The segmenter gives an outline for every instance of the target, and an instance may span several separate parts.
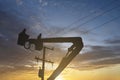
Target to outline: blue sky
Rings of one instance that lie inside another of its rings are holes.
[[[89,60],[87,57],[89,52],[90,53],[95,53],[90,55],[94,55],[94,57],[92,56],[91,59],[98,59],[97,55],[101,56],[100,58],[106,57],[106,58],[110,57],[120,56],[120,45],[119,47],[120,41],[120,0],[58,0],[8,0],[0,0],[0,53],[1,61],[4,65],[4,63],[8,63],[10,58],[7,56],[6,58],[6,55],[11,55],[11,57],[16,57],[18,54],[18,57],[21,53],[24,54],[25,50],[16,45],[17,35],[23,28],[27,28],[27,33],[31,35],[32,37],[36,37],[39,33],[43,33],[43,37],[65,37],[69,36],[74,37],[82,37],[85,45],[84,50],[83,48],[82,53],[84,53],[85,57],[83,60]],[[60,48],[65,47],[66,47],[66,43],[65,45],[60,45]],[[118,63],[114,63],[119,65],[119,61],[118,60]],[[112,64],[115,62],[112,62],[108,64]],[[120,58],[115,59],[117,60],[120,59]],[[103,57],[102,55],[106,54]],[[76,61],[78,60],[80,59],[76,59]],[[102,53],[101,55],[99,54]]]

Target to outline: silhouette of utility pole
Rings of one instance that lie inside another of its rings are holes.
[[[53,48],[43,47],[43,59],[38,58],[40,57],[35,57],[35,58],[37,61],[37,63],[39,59],[40,60],[42,61],[42,71],[41,69],[42,73],[41,80],[44,80],[44,76],[45,66],[45,62],[52,63],[52,66],[54,62],[47,60],[45,60],[46,49],[53,50]]]
[[[40,56],[35,56],[35,58],[37,61],[38,63],[39,60],[42,61],[44,60],[38,57]],[[49,60],[45,60],[45,62],[50,63],[53,65],[54,62],[53,62]]]

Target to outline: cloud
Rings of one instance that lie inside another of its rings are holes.
[[[15,62],[16,63],[18,63],[14,65],[17,65],[27,63],[28,60],[34,59],[34,56],[39,55],[41,55],[37,53],[33,51],[34,52],[27,50],[26,50],[23,48],[17,45],[17,41],[18,33],[24,28],[28,28],[26,29],[30,28],[28,29],[32,31],[29,32],[31,32],[30,34],[34,35],[33,32],[37,30],[39,32],[44,30],[44,27],[40,26],[39,28],[38,25],[34,28],[34,30],[30,29],[34,27],[28,26],[25,25],[29,23],[24,20],[22,20],[15,16],[11,14],[4,11],[0,10],[0,27],[1,25],[0,30],[0,54],[1,52],[0,57],[0,63],[3,64],[11,64],[11,62],[13,66]],[[65,52],[60,49],[56,49],[55,54],[47,55],[48,59],[51,60],[55,61],[59,60],[60,62],[60,60],[63,56],[65,54],[60,54]],[[56,28],[56,30],[59,30],[59,28]],[[49,30],[52,31],[52,29]],[[9,40],[4,40],[7,39]],[[56,44],[55,46],[57,46]],[[59,55],[59,59],[58,57]],[[31,55],[28,55],[29,54]]]
[[[16,0],[17,5],[22,5],[23,3],[23,1],[21,0]]]
[[[86,46],[90,48],[90,51],[86,52],[82,54],[79,54],[73,62],[76,67],[78,67],[78,70],[80,67],[80,70],[84,69],[82,70],[89,69],[97,69],[106,67],[111,66],[118,64],[120,64],[120,52],[119,54],[120,50],[120,46],[92,46],[88,45],[90,46]]]
[[[33,16],[32,14],[36,15],[36,17],[38,17],[36,11],[38,11],[38,6],[37,8],[33,7],[36,5],[31,5],[27,4],[28,6],[28,8],[26,7],[24,10],[21,6],[21,8],[17,8],[14,6],[13,6],[15,10],[19,10],[17,11],[15,11],[11,8],[10,7],[11,12],[10,12],[8,8],[3,7],[7,5],[2,4],[5,5],[1,7],[1,4],[0,7],[0,54],[0,63],[3,64],[7,64],[11,62],[11,63],[26,64],[28,60],[33,59],[33,58],[36,54],[27,55],[29,52],[25,50],[26,49],[20,47],[16,45],[17,37],[18,33],[24,28],[29,28],[30,32],[30,34],[34,35],[33,33],[37,33],[35,35],[38,33],[39,35],[39,32],[50,34],[50,32],[53,32],[53,34],[51,33],[53,35],[57,35],[54,33],[58,33],[61,30],[63,30],[63,28],[57,27],[49,27],[48,30],[45,26],[44,28],[44,24],[35,23],[36,21],[32,21],[28,19],[31,19],[27,17],[32,16]],[[72,64],[85,69],[93,69],[105,67],[110,65],[119,64],[120,62],[120,58],[116,56],[120,56],[120,46],[117,44],[120,44],[120,40],[118,37],[110,40],[106,40],[104,41],[106,45],[109,44],[111,45],[107,46],[100,46],[98,45],[94,46],[90,45],[88,46],[90,50],[91,51],[88,51],[83,54],[79,54]],[[46,55],[46,58],[56,62],[60,61],[65,54],[65,53],[66,52],[61,49],[56,49],[54,53]],[[64,34],[65,37],[66,36],[79,36],[79,34],[84,33],[85,33],[83,29],[83,31],[78,30],[78,31],[71,33],[73,32],[67,34],[67,35]],[[48,4],[49,3],[43,0],[40,0],[40,4],[44,6],[47,6]],[[16,0],[18,4],[21,4],[21,1],[23,0]],[[32,7],[34,8],[32,13],[31,11]],[[55,47],[58,47],[56,44]],[[13,13],[12,15],[11,13],[12,11]],[[64,36],[63,35],[61,35],[58,36]],[[29,10],[26,9],[28,9],[29,7]],[[35,52],[30,52],[33,53]],[[22,12],[23,10],[23,14]],[[51,51],[50,53],[52,53]],[[38,53],[37,55],[39,55]],[[19,12],[21,13],[18,13]],[[35,20],[36,18],[34,19]],[[31,27],[32,26],[34,27]],[[9,40],[6,40],[7,39]],[[18,63],[19,62],[21,63]]]
[[[120,38],[118,37],[117,37],[113,39],[105,40],[104,42],[108,44],[120,44]]]
[[[42,8],[43,7],[44,7],[48,5],[48,2],[45,0],[39,0],[39,2]]]
[[[4,37],[4,35],[0,33],[0,38]]]
[[[23,55],[27,55],[25,54],[29,52],[27,52],[23,49],[18,46],[17,45],[17,40],[18,34],[23,28],[27,28],[28,27],[23,24],[25,23],[23,20],[23,22],[19,20],[19,18],[15,16],[4,11],[0,10],[0,63],[3,64],[9,64],[15,62],[17,56],[17,59],[21,57],[23,57]]]

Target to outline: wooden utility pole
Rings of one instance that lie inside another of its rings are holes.
[[[53,65],[53,62],[51,61],[46,60],[45,57],[46,53],[46,49],[53,50],[53,48],[43,47],[43,58],[41,60],[39,57],[35,57],[35,58],[37,61],[40,60],[42,61],[42,71],[41,69],[42,73],[41,80],[44,80],[44,76],[45,68],[45,62],[52,63]]]
[[[43,73],[42,80],[44,80],[44,76],[45,66],[45,59],[46,49],[53,50],[53,48],[43,47],[43,56],[42,67]]]

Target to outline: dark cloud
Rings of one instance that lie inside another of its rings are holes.
[[[36,71],[37,73],[37,68],[32,66],[29,67],[25,66],[14,66],[4,65],[0,65],[0,72],[1,76],[7,74],[7,73],[11,73],[14,72],[14,73],[18,71],[25,71],[23,72]]]
[[[0,26],[1,30],[0,28],[1,35],[2,34],[7,38],[13,39],[14,38],[17,36],[18,32],[20,32],[20,30],[23,30],[21,29],[28,27],[26,26],[25,26],[23,22],[19,21],[19,19],[13,15],[9,14],[6,12],[0,11]]]
[[[118,44],[116,45],[120,44],[120,36],[118,37],[116,37],[112,39],[107,40],[103,41],[108,44]]]
[[[120,56],[116,56],[119,58],[114,57],[106,58],[107,59],[104,58],[103,60],[99,60],[95,62],[94,62],[91,64],[98,65],[107,65],[120,64]]]
[[[26,55],[31,53],[29,53],[31,51],[24,50],[26,49],[20,47],[20,46],[17,45],[17,40],[18,34],[23,28],[27,28],[27,29],[31,30],[30,36],[32,33],[32,36],[34,35],[37,36],[34,34],[33,34],[34,32],[35,31],[36,33],[43,32],[43,30],[45,34],[45,31],[43,29],[45,28],[41,26],[40,27],[36,26],[38,27],[33,27],[35,26],[31,27],[32,22],[31,24],[30,22],[30,24],[26,21],[22,19],[19,19],[18,17],[11,14],[5,11],[0,10],[0,63],[3,64],[7,64],[17,62],[15,61],[19,62],[18,64],[24,63],[23,64],[30,59],[33,59],[36,54],[31,54],[30,57],[21,61],[24,57],[24,56],[29,57]],[[56,60],[55,59],[60,61],[61,60],[57,57],[55,56],[63,57],[64,54],[60,54],[64,52],[63,51],[59,49],[58,48],[55,52],[57,53],[53,55],[54,54],[49,55],[48,58],[48,59],[52,60]],[[55,27],[52,29],[49,30],[52,31],[52,30],[56,32],[61,29],[59,28],[55,28]],[[49,32],[50,31],[47,32],[50,36]],[[31,52],[32,53],[36,53],[34,52],[35,51]],[[27,26],[28,23],[30,26]],[[36,30],[38,31],[36,31],[34,30]],[[38,53],[37,55],[39,55]]]
[[[27,28],[27,26],[23,24],[26,23],[26,24],[28,23],[23,21],[19,21],[21,20],[15,16],[4,11],[0,10],[0,62],[1,64],[5,64],[14,62],[14,61],[19,58],[15,58],[18,57],[22,57],[27,54],[24,53],[28,53],[26,51],[21,48],[17,46],[17,40],[18,34],[23,28]]]
[[[108,46],[88,46],[92,49],[91,50],[87,52],[80,55],[80,59],[82,60],[87,59],[85,60],[98,59],[108,57],[110,57],[120,55],[120,54],[114,54],[116,53],[114,52],[119,52],[119,49],[118,50],[118,51],[116,51],[116,47],[112,46],[114,47]],[[119,47],[117,48],[120,48],[120,47]]]
[[[74,67],[68,67],[71,68],[76,69],[81,71],[85,70],[89,70],[100,69],[101,68],[113,66],[114,65],[80,65],[77,67],[78,66]]]
[[[120,46],[89,46],[89,47],[91,50],[85,53],[81,54],[79,54],[76,58],[74,62],[77,67],[78,65],[81,69],[79,70],[86,69],[95,69],[102,68],[118,64],[120,64],[120,52],[119,54],[120,50]],[[79,66],[78,64],[79,61]]]

